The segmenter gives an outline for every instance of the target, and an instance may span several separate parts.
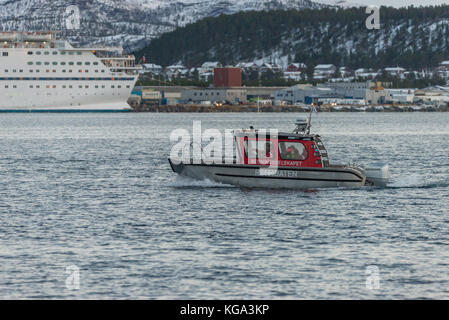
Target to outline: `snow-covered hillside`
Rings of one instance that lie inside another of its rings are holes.
[[[331,6],[336,7],[344,8],[359,7],[366,7],[366,5],[357,3],[355,2],[343,0],[315,0],[315,2]]]
[[[92,44],[105,43],[111,45],[120,44],[129,49],[134,49],[144,46],[150,40],[176,28],[206,17],[213,17],[222,14],[231,14],[242,11],[259,10],[320,8],[326,5],[306,0],[149,0],[0,0],[0,31],[18,30],[23,31],[52,30],[60,30],[62,36],[66,36],[73,42],[80,44]],[[80,30],[67,30],[66,25],[66,8],[71,5],[76,5],[80,8],[81,24]]]

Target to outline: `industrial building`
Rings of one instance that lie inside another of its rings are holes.
[[[181,102],[186,103],[209,103],[211,104],[216,102],[230,104],[242,104],[247,103],[247,89],[242,87],[242,74],[240,68],[230,67],[226,67],[214,68],[214,86],[207,88],[196,88],[184,90],[181,95]]]
[[[274,96],[275,104],[278,105],[286,102],[290,104],[304,103],[309,104],[316,102],[321,98],[330,98],[335,96],[331,89],[323,86],[303,85],[299,84],[289,88],[283,89],[279,91],[275,92]]]
[[[241,68],[229,67],[223,68],[214,68],[214,79],[213,83],[215,88],[242,87],[242,75]]]
[[[247,102],[247,92],[246,88],[205,88],[201,89],[197,88],[197,89],[184,90],[181,94],[181,101],[184,103],[195,103],[212,102],[210,103],[219,102],[233,104],[239,104]]]
[[[331,103],[329,102],[344,103],[371,104],[384,103],[389,95],[388,91],[379,85],[369,81],[367,82],[330,83],[315,85],[298,85],[275,92],[275,104],[280,104],[285,103],[292,104],[303,103],[307,104],[316,103]]]
[[[428,87],[414,91],[414,102],[423,102],[431,104],[449,104],[449,88],[441,86],[432,86]]]
[[[247,91],[247,98],[248,100],[252,100],[257,99],[257,100],[261,99],[265,100],[269,99],[270,100],[274,99],[275,92],[285,89],[287,89],[287,87],[264,87],[261,86],[257,87],[244,87]]]
[[[133,91],[133,95],[138,96],[141,102],[147,104],[173,105],[177,105],[179,103],[183,91],[188,90],[194,89],[196,87],[172,86],[136,86]]]
[[[412,103],[414,102],[415,94],[415,89],[388,89],[389,95],[389,96],[386,101],[388,103],[394,103],[403,104]]]

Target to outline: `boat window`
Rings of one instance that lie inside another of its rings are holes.
[[[255,140],[245,140],[244,143],[244,148],[245,156],[248,158],[256,159],[254,158],[263,159],[275,159],[276,157],[274,148],[272,142],[268,141],[259,141],[259,142]]]
[[[281,159],[286,160],[291,160],[302,161],[308,158],[308,153],[305,147],[302,143],[298,142],[286,141],[280,141],[279,144],[279,151]]]

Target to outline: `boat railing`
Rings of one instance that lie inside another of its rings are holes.
[[[323,167],[328,167],[330,166],[330,162],[327,150],[324,145],[323,141],[321,140],[320,136],[316,135],[314,137],[314,141],[319,151],[320,156],[321,158],[321,162]]]
[[[349,163],[344,166],[344,167],[348,169],[355,169],[359,171],[364,171],[364,169],[360,164],[354,163]]]

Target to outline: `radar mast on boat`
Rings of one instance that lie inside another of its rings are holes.
[[[308,119],[301,118],[297,118],[295,124],[296,126],[294,130],[293,129],[293,133],[297,134],[308,135],[310,134],[311,125],[312,117],[312,113],[314,112],[314,108],[312,106]]]

